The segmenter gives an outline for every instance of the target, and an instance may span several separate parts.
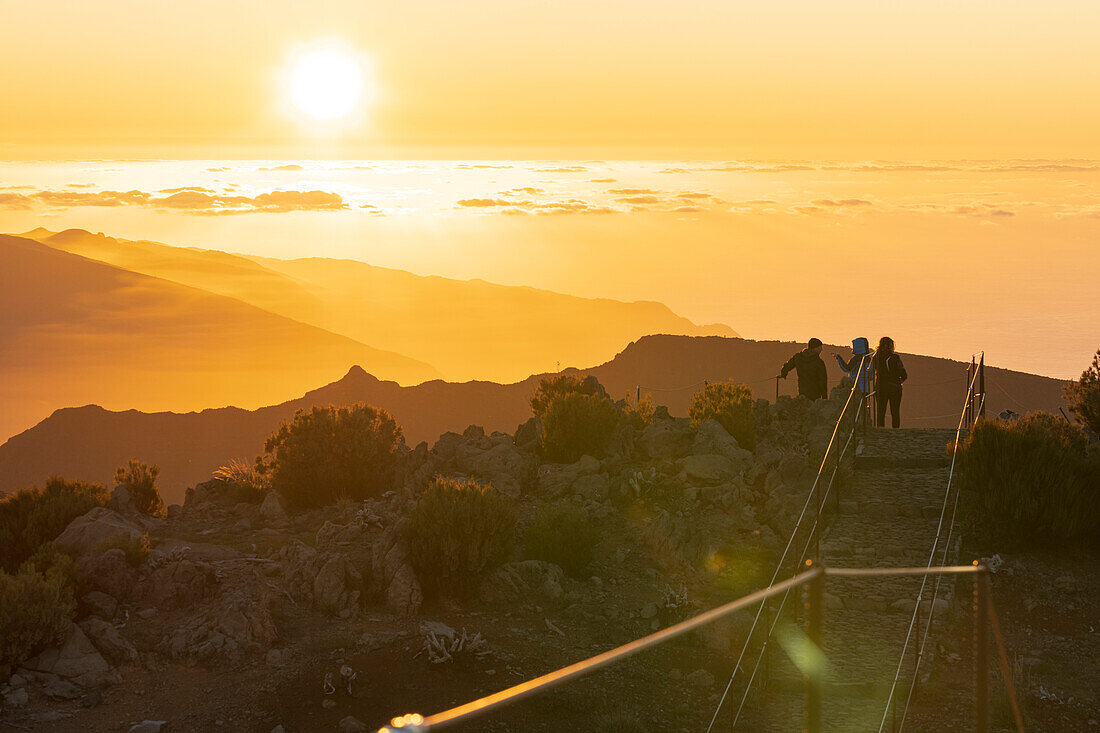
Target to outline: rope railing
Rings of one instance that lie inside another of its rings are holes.
[[[390,733],[399,729],[410,733],[422,733],[517,701],[567,681],[590,673],[610,664],[672,639],[779,594],[823,576],[823,569],[812,568],[803,573],[710,610],[691,618],[600,654],[485,697],[428,717],[413,714],[394,718],[389,727],[382,728],[378,733]]]
[[[879,733],[884,730],[891,711],[895,713],[895,730],[901,730],[919,678],[919,668],[930,631],[940,584],[939,576],[935,579],[923,641],[919,637],[919,622],[924,593],[929,578],[925,574],[920,585],[896,670],[878,729]],[[946,514],[951,497],[959,445],[963,428],[974,407],[973,401],[980,374],[982,385],[982,400],[978,407],[977,415],[984,414],[984,369],[969,369],[970,374],[969,384],[957,425],[947,484],[935,535],[926,567],[931,567],[935,560],[946,522],[947,536],[943,546],[943,562],[946,558],[954,525],[959,493],[955,492],[949,521]],[[899,726],[896,719],[897,711],[895,696],[914,630],[917,631],[916,657],[913,674]],[[984,366],[984,352],[981,352],[981,362]]]
[[[975,562],[971,565],[888,568],[827,568],[810,562],[808,569],[790,578],[618,647],[492,694],[427,717],[414,713],[396,717],[377,733],[423,733],[461,722],[546,691],[553,687],[591,673],[771,598],[803,586],[808,587],[809,612],[807,620],[809,640],[824,654],[824,589],[826,579],[877,578],[915,576],[940,578],[946,575],[971,575],[975,577],[975,624],[984,630],[987,617],[992,626],[1006,682],[1012,691],[1011,676],[988,586],[988,569]],[[824,666],[816,664],[803,669],[807,691],[806,730],[810,733],[821,733],[822,702],[824,687]],[[975,650],[975,712],[976,720],[988,720],[988,640],[983,630]],[[1023,731],[1014,695],[1010,692],[1019,730]]]
[[[774,584],[781,572],[788,553],[798,533],[802,528],[802,524],[811,503],[817,495],[817,489],[835,443],[838,432],[858,389],[858,381],[854,381],[847,399],[838,417],[818,470],[793,530],[781,555],[769,584]],[[707,729],[707,733],[711,731],[724,705],[764,610],[764,604],[761,603],[746,636],[729,680],[723,691]],[[756,674],[768,642],[779,618],[778,611],[755,663],[742,700],[734,719],[735,724]],[[799,566],[805,558],[811,541],[815,537],[820,518],[820,509],[823,502],[818,500],[816,518],[798,562]],[[858,421],[853,420],[853,429],[835,465],[839,466],[839,460],[850,444]],[[862,372],[869,354],[861,357],[858,374]],[[835,467],[829,485],[830,491],[837,472]],[[863,395],[861,402],[868,398]]]

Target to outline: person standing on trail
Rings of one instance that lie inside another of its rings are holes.
[[[799,394],[813,400],[827,397],[827,374],[825,364],[820,357],[822,349],[822,342],[816,338],[810,338],[807,348],[793,355],[782,367],[779,377],[785,379],[792,369],[797,370]]]
[[[865,395],[871,393],[873,381],[873,367],[868,338],[861,337],[852,340],[853,356],[846,363],[839,354],[834,354],[838,364],[846,372],[849,379],[856,383],[858,389]]]
[[[900,357],[895,351],[894,341],[889,337],[883,336],[880,341],[872,361],[877,378],[875,399],[876,405],[876,427],[885,427],[886,408],[890,407],[892,428],[900,428],[900,405],[902,397],[902,385],[908,376]]]

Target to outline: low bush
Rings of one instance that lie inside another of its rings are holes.
[[[540,418],[544,419],[552,403],[557,399],[567,395],[576,394],[586,395],[610,401],[610,397],[606,390],[594,376],[590,375],[583,377],[573,374],[561,374],[542,379],[530,401],[534,414]]]
[[[1100,435],[1100,349],[1094,356],[1090,367],[1084,371],[1078,381],[1069,383],[1064,390],[1071,412],[1096,435]]]
[[[1011,423],[985,421],[977,423],[959,449],[960,505],[972,532],[983,539],[1006,546],[1032,544],[1052,540],[1096,536],[1100,529],[1100,448],[1089,445],[1088,437],[1082,429],[1046,413],[1033,413]]]
[[[541,448],[545,457],[553,461],[572,464],[586,454],[599,457],[605,452],[608,441],[623,416],[619,407],[608,398],[578,393],[572,393],[553,398],[542,420]]]
[[[72,556],[52,542],[48,542],[41,545],[32,556],[25,561],[19,568],[19,572],[36,572],[43,575],[53,572],[58,573],[71,584],[75,586],[76,572],[76,567]]]
[[[262,461],[250,463],[240,459],[235,459],[213,471],[213,478],[229,487],[229,494],[234,501],[248,503],[260,503],[270,488],[270,475],[262,471]]]
[[[138,511],[151,516],[162,514],[164,510],[164,503],[156,486],[156,480],[159,474],[159,468],[156,464],[152,466],[140,461],[129,459],[127,466],[121,466],[117,468],[114,479],[117,487],[127,489]]]
[[[561,566],[569,575],[580,576],[594,558],[595,548],[600,539],[599,527],[591,521],[582,509],[572,504],[558,504],[542,506],[537,513],[532,524],[523,535],[527,558],[546,561]]]
[[[53,569],[41,574],[29,567],[13,576],[0,572],[0,666],[9,665],[14,668],[45,648],[62,642],[76,609],[72,585],[61,570]]]
[[[107,489],[100,484],[66,480],[59,477],[50,477],[42,490],[37,488],[21,490],[0,500],[0,569],[10,573],[14,572],[44,544],[53,540],[75,519],[95,507],[105,505],[108,498]]]
[[[101,552],[112,549],[121,549],[125,554],[127,564],[134,568],[143,564],[151,551],[151,546],[148,534],[135,535],[127,532],[122,532],[102,542],[97,548]]]
[[[695,426],[711,418],[723,426],[730,435],[734,437],[742,448],[755,452],[756,445],[754,403],[751,391],[744,385],[730,380],[707,385],[693,396],[688,408],[688,412]]]
[[[266,454],[259,461],[260,470],[270,477],[270,487],[280,492],[292,507],[305,508],[329,505],[342,498],[357,500],[378,496],[395,487],[397,476],[397,451],[404,441],[401,428],[386,410],[364,404],[348,407],[315,407],[309,411],[298,411],[291,421],[281,426],[265,443]]]
[[[504,562],[510,555],[514,542],[516,515],[512,502],[502,496],[490,484],[437,476],[420,498],[412,512],[405,529],[405,536],[410,552],[410,559],[426,594],[468,597],[476,593],[481,579],[487,571]]]

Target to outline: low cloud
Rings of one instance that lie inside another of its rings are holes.
[[[464,199],[457,201],[457,205],[462,207],[477,208],[486,208],[504,206],[510,206],[515,204],[515,202],[501,199],[483,198],[472,198],[470,199]]]
[[[34,203],[33,199],[23,194],[16,193],[0,192],[0,207],[11,209],[29,209],[33,207]]]
[[[867,206],[872,206],[872,201],[861,199],[842,199],[838,200],[826,199],[818,199],[811,202],[814,206],[829,207],[844,207]]]
[[[532,171],[540,173],[577,173],[586,172],[590,169],[584,166],[564,166],[560,167],[536,168]]]
[[[644,205],[651,204],[657,204],[663,202],[660,197],[652,195],[644,195],[640,196],[631,196],[619,198],[618,201],[631,204],[640,204]]]
[[[137,190],[123,191],[93,191],[42,190],[29,195],[17,194],[0,194],[0,207],[25,209],[40,206],[57,208],[91,206],[104,207],[139,206],[163,209],[172,209],[198,215],[242,214],[247,213],[282,213],[294,211],[332,211],[349,209],[347,202],[337,193],[318,190],[277,190],[249,196],[217,192],[211,189],[195,186],[162,189],[154,193]]]
[[[284,164],[282,165],[267,167],[263,167],[256,169],[260,171],[303,171],[306,169],[302,166],[297,164]]]
[[[633,195],[656,194],[660,193],[657,190],[645,188],[621,188],[619,189],[609,189],[609,193],[617,195]]]

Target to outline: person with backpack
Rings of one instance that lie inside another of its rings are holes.
[[[793,355],[783,366],[779,376],[785,379],[792,369],[797,370],[799,394],[813,400],[827,398],[827,373],[824,361],[819,357],[822,350],[822,342],[816,338],[810,338],[807,348]]]
[[[853,357],[847,361],[843,360],[839,354],[834,354],[838,364],[847,374],[848,378],[856,383],[858,389],[865,395],[869,394],[872,390],[873,380],[873,367],[868,338],[861,337],[852,340]]]
[[[885,427],[886,408],[890,408],[892,428],[900,428],[900,405],[902,397],[902,385],[908,376],[900,356],[896,353],[894,341],[889,337],[883,336],[872,360],[877,381],[875,394],[876,408],[876,427]]]

